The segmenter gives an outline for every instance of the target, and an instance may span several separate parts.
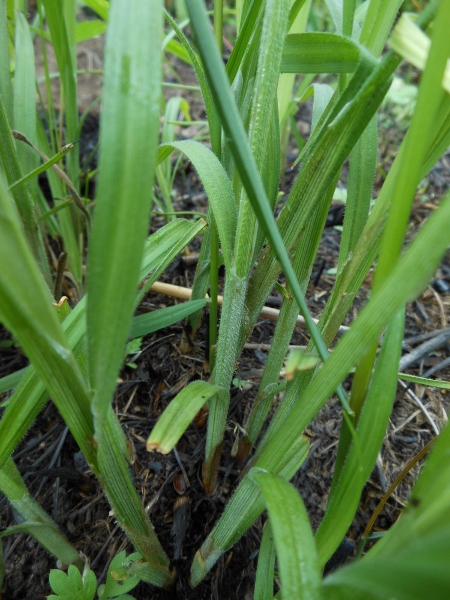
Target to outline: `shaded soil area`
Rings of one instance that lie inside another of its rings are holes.
[[[206,364],[207,312],[189,354],[180,351],[183,322],[144,337],[139,356],[133,358],[136,368],[125,366],[112,404],[133,449],[132,473],[139,494],[160,539],[179,576],[172,590],[162,591],[142,583],[131,593],[138,599],[215,599],[252,599],[264,513],[232,549],[225,553],[203,582],[193,591],[189,586],[189,569],[194,555],[222,513],[239,480],[240,471],[231,455],[239,424],[243,424],[254,400],[275,328],[275,322],[260,318],[236,369],[242,385],[233,387],[217,490],[210,496],[205,494],[200,480],[206,432],[205,423],[192,424],[177,446],[177,451],[165,456],[146,452],[145,442],[156,421],[173,397],[193,379],[207,379]],[[14,454],[15,461],[33,495],[77,549],[88,557],[100,583],[104,580],[110,560],[121,550],[134,551],[110,513],[110,506],[53,404],[49,401]],[[377,465],[364,489],[358,511],[346,537],[348,543],[342,559],[351,559],[355,548],[380,498],[401,470],[447,421],[450,397],[445,391],[413,385],[399,386],[393,412]],[[450,330],[447,319],[450,296],[450,255],[446,256],[432,284],[419,299],[407,307],[404,347],[404,371],[449,380]],[[341,409],[336,399],[330,399],[305,431],[311,442],[311,453],[292,481],[303,497],[314,529],[319,525],[324,513],[332,477],[341,421]],[[57,563],[28,535],[13,535],[2,540],[6,574],[1,596],[6,599],[39,599],[50,593],[47,574]],[[308,304],[313,316],[320,316],[334,284],[332,270],[337,265],[343,210],[343,204],[336,200],[331,208],[307,293]],[[417,232],[450,183],[450,154],[445,155],[430,175],[414,202],[410,236]],[[174,206],[179,210],[206,212],[207,202],[195,171],[185,162],[176,180]],[[195,240],[184,256],[178,257],[164,275],[162,280],[191,289],[200,240]],[[375,531],[385,531],[397,520],[418,471],[416,467],[395,490],[376,523]],[[28,364],[5,329],[0,329],[0,378]],[[396,127],[383,129],[384,140],[374,195],[376,195],[399,141]],[[96,144],[98,117],[88,119],[83,136],[83,157],[88,158]],[[139,314],[177,303],[174,298],[148,293],[138,310]],[[370,271],[345,322],[353,321],[370,294],[371,276]],[[20,515],[12,510],[5,498],[0,498],[0,529],[20,522]],[[301,134],[307,136],[312,113],[308,104],[295,116]],[[192,119],[204,119],[203,107],[197,97],[189,96]],[[306,345],[309,337],[306,330],[297,326],[291,344]],[[194,83],[193,75],[186,67],[177,67],[185,83]],[[287,168],[283,184],[288,191],[295,173]],[[152,232],[166,222],[160,217],[152,218]],[[280,305],[281,297],[274,288],[269,303]],[[197,130],[179,129],[180,137],[192,137]],[[339,185],[346,186],[346,167]],[[295,159],[294,148],[287,159]]]

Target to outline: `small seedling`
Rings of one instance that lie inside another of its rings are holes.
[[[134,553],[126,557],[126,552],[122,551],[110,562],[105,583],[98,586],[94,572],[88,569],[83,576],[75,566],[70,565],[67,574],[62,571],[55,569],[50,571],[49,581],[52,590],[55,594],[47,596],[47,600],[94,600],[96,593],[98,600],[135,600],[132,596],[127,593],[139,583],[140,579],[136,575],[128,576],[128,569],[133,562],[142,558],[139,553]]]

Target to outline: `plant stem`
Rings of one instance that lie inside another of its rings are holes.
[[[216,354],[217,338],[218,304],[217,306],[218,286],[219,248],[219,240],[217,228],[213,217],[210,222],[211,231],[210,278],[210,290],[211,302],[209,312],[209,359],[211,372],[214,368]],[[215,0],[214,5],[214,36],[220,52],[222,51],[223,11],[223,0]],[[212,121],[211,132],[211,140],[212,150],[219,160],[221,159],[221,127],[220,120],[216,112]]]

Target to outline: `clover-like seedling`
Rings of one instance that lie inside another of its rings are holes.
[[[116,600],[134,600],[134,598],[127,593],[135,587],[140,581],[138,576],[128,576],[128,567],[132,561],[142,559],[142,556],[138,553],[133,553],[127,557],[124,550],[114,557],[109,566],[106,581],[106,583],[99,586],[98,591],[99,600],[108,600],[113,597]]]
[[[50,571],[49,580],[51,588],[55,595],[47,596],[47,600],[94,600],[97,587],[97,583],[95,575],[90,569],[83,578],[77,567],[70,565],[67,574],[60,570],[54,569]]]
[[[135,600],[128,592],[140,582],[139,576],[128,576],[128,568],[131,562],[142,558],[139,553],[133,553],[128,558],[123,550],[110,563],[105,583],[97,587],[97,581],[93,571],[89,569],[83,577],[80,572],[74,565],[70,565],[67,574],[60,570],[55,569],[50,572],[49,580],[52,590],[55,594],[47,596],[47,600],[94,600],[96,593],[99,600]]]

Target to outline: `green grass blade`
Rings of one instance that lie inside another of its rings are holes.
[[[272,600],[274,583],[275,551],[273,535],[269,519],[265,524],[259,552],[255,584],[254,600]]]
[[[370,57],[363,61],[341,97],[329,112],[323,124],[316,127],[315,141],[311,148],[309,157],[295,181],[288,199],[278,219],[278,226],[287,250],[291,251],[295,248],[302,230],[311,214],[322,200],[356,141],[369,122],[389,85],[390,76],[399,60],[389,54],[380,64],[375,64]],[[265,249],[256,269],[249,287],[249,311],[251,324],[255,321],[268,294],[278,276],[280,267],[274,247],[271,245]],[[302,302],[298,302],[303,313]]]
[[[355,294],[359,288],[377,252],[387,210],[394,191],[395,182],[403,159],[404,146],[402,146],[380,194],[361,237],[353,251],[352,260],[348,261],[338,279],[331,298],[322,316],[319,324],[322,328],[326,341],[330,344],[336,333],[338,328],[351,305]],[[447,124],[450,104],[449,99],[444,99],[437,114],[435,122],[435,135],[427,152],[427,157],[417,174],[408,170],[408,174],[414,180],[416,185],[422,180],[450,142],[449,128]],[[307,385],[303,376],[301,381],[294,380],[293,385],[289,386],[283,402],[284,415],[289,414],[296,397],[303,393]],[[251,285],[248,292],[252,291]]]
[[[9,36],[7,16],[6,0],[0,0],[0,97],[4,105],[7,120],[11,123],[13,122],[13,91],[11,83],[10,68],[9,43]]]
[[[3,178],[0,179],[0,256],[6,266],[2,270],[0,280],[0,318],[9,330],[13,332],[38,372],[88,462],[101,480],[118,520],[133,542],[146,559],[153,564],[168,585],[171,580],[167,558],[144,511],[130,477],[125,461],[124,434],[118,435],[118,427],[109,406],[105,412],[102,428],[94,443],[94,426],[91,409],[91,396],[59,321],[50,294],[37,268],[23,234],[18,216],[4,185]],[[14,255],[14,262],[4,259]]]
[[[335,34],[327,33],[309,33],[291,34],[286,37],[281,65],[281,73],[350,73],[355,71],[360,59],[360,51],[357,44],[346,38]]]
[[[282,74],[279,81],[277,94],[278,98],[279,116],[280,129],[287,133],[286,127],[291,116],[292,104],[292,100],[296,78],[295,74]],[[302,2],[293,2],[289,16],[288,25],[288,32],[295,34],[304,33],[307,29],[311,6],[311,0],[307,0]],[[304,77],[301,86],[306,82]],[[286,143],[285,145],[285,151],[287,151]]]
[[[0,293],[2,300],[0,310],[0,317],[9,330],[14,332],[31,361],[35,364],[53,396],[67,399],[67,415],[75,427],[74,435],[79,443],[86,448],[88,461],[93,459],[92,451],[87,451],[93,432],[87,389],[65,338],[49,291],[39,273],[27,245],[17,215],[4,187],[3,180],[0,180],[0,255],[4,258],[0,281]],[[54,378],[54,372],[59,372],[60,376]],[[5,258],[14,256],[13,262]]]
[[[112,5],[106,45],[105,73],[100,141],[100,172],[88,265],[88,305],[87,309],[89,370],[92,386],[95,390],[94,411],[100,425],[110,403],[130,326],[143,251],[148,226],[158,139],[161,54],[162,8],[159,0],[150,3],[142,0],[130,4],[119,0]]]
[[[26,186],[22,185],[16,187],[13,196],[17,208],[21,217],[28,241],[33,253],[40,265],[43,272],[47,274],[45,255],[39,239],[38,232],[35,209]],[[1,96],[0,99],[0,155],[2,159],[5,175],[9,184],[21,179],[22,175],[16,150],[11,132],[11,127],[6,115],[5,109]]]
[[[192,64],[188,53],[185,49],[182,44],[177,41],[172,39],[167,42],[164,47],[164,50],[169,53],[188,64],[188,65],[192,66]]]
[[[419,600],[430,596],[444,600],[448,595],[450,580],[448,565],[450,558],[450,526],[448,517],[450,504],[450,464],[448,457],[450,446],[450,429],[448,425],[439,436],[412,492],[408,506],[404,509],[402,517],[367,554],[363,559],[334,573],[325,579],[324,586],[325,598],[336,599],[352,597],[360,599],[381,600],[388,597],[395,597],[401,600]]]
[[[448,572],[448,566],[450,559],[450,525],[444,520],[440,529],[415,538],[405,545],[403,551],[396,555],[370,557],[370,552],[365,558],[346,568],[340,569],[325,580],[323,588],[324,596],[326,600],[381,600],[388,598],[395,598],[399,600],[422,600],[427,597],[436,600],[447,600],[450,583]],[[394,526],[390,531],[395,532]]]
[[[343,0],[343,15],[342,32],[344,36],[351,37],[354,29],[354,21],[356,5],[356,0]]]
[[[109,16],[110,4],[108,0],[84,0],[84,4],[86,4],[90,8],[102,19],[106,21],[108,20]]]
[[[366,14],[360,35],[360,43],[362,44],[376,56],[380,56],[399,9],[402,3],[402,0],[387,1],[383,0],[370,0],[369,6]]]
[[[248,144],[241,120],[227,81],[222,62],[215,46],[201,2],[194,0],[186,0],[192,23],[205,65],[208,80],[213,91],[215,103],[218,110],[227,136],[227,140],[238,165],[241,177],[248,192],[249,198],[258,217],[264,223],[269,238],[272,244],[283,258],[283,266],[287,267],[284,263],[289,263],[286,271],[291,275],[291,267],[280,239],[276,232],[276,228],[267,198],[253,158],[248,148]]]
[[[384,284],[372,297],[350,329],[344,336],[331,356],[309,386],[301,401],[294,406],[290,414],[290,418],[284,422],[276,434],[268,444],[259,459],[257,465],[270,471],[289,446],[290,442],[304,429],[332,392],[334,386],[346,376],[364,353],[378,337],[382,329],[405,303],[413,299],[423,290],[439,263],[447,244],[446,233],[450,220],[450,195],[447,195],[438,211],[434,214],[402,257]]]
[[[0,422],[0,469],[8,457],[23,438],[47,400],[49,395],[45,385],[33,365],[29,365],[13,395],[10,399],[9,404]],[[85,332],[85,300],[83,299],[74,309],[63,322],[62,326],[70,347],[77,357],[83,348]]]
[[[173,168],[171,160],[162,162],[159,160],[160,150],[159,148],[158,157],[158,165],[156,168],[156,177],[163,200],[162,204],[155,195],[155,198],[160,207],[169,215],[168,221],[176,218],[172,203],[172,185],[178,165],[178,162]],[[161,136],[161,142],[165,144],[176,141],[175,122],[177,122],[180,111],[183,111],[185,117],[190,119],[188,102],[180,97],[170,97],[166,103]]]
[[[214,109],[211,94],[205,75],[203,67],[200,62],[199,58],[186,37],[167,11],[165,11],[165,17],[177,35],[181,43],[186,51],[195,70],[202,94],[203,99],[205,103],[205,107],[208,120],[211,130],[211,119],[213,119]]]
[[[48,392],[34,369],[29,367],[10,399],[4,414],[0,422],[0,469],[26,434],[48,399]]]
[[[333,20],[336,30],[339,35],[343,33],[342,29],[343,21],[343,0],[327,0],[325,2]]]
[[[78,128],[77,87],[76,72],[76,65],[73,60],[73,54],[70,41],[70,31],[65,18],[64,11],[65,3],[53,2],[50,0],[42,0],[45,9],[45,13],[57,62],[64,95],[66,134],[66,143],[75,142],[77,138]],[[75,152],[68,155],[68,175],[72,182],[78,181],[79,167],[79,154]]]
[[[68,144],[61,148],[59,152],[50,159],[30,172],[19,180],[11,184],[9,188],[11,190],[17,186],[21,185],[32,179],[48,169],[60,161],[62,157],[66,154],[73,148],[74,144]],[[31,150],[27,145],[23,146]]]
[[[258,60],[252,94],[249,127],[249,144],[251,153],[261,173],[262,180],[266,179],[264,171],[275,170],[278,176],[278,164],[263,162],[263,158],[267,160],[270,156],[266,154],[267,147],[270,142],[275,143],[279,146],[279,137],[275,141],[269,137],[271,130],[270,124],[278,122],[277,105],[277,91],[283,47],[283,40],[286,34],[289,5],[289,0],[277,1],[270,0],[266,3],[259,46],[255,49],[258,55]],[[243,192],[240,202],[236,239],[236,273],[242,277],[247,277],[251,265],[253,261],[254,247],[253,232],[257,223],[256,217],[251,202]],[[273,198],[269,198],[269,208],[273,207]],[[262,169],[262,165],[271,164],[269,169]]]
[[[291,8],[289,15],[288,27],[288,31],[290,31],[296,20],[301,10],[306,3],[307,0],[293,0]]]
[[[169,568],[169,560],[161,545],[145,512],[130,475],[128,464],[125,462],[123,448],[117,441],[116,424],[109,418],[105,418],[100,432],[96,433],[96,439],[98,444],[96,456],[98,463],[98,472],[117,520],[124,529],[135,547],[152,566],[155,574],[155,585],[169,586],[173,578]]]
[[[369,124],[357,142],[350,155],[350,163],[348,185],[348,191],[345,211],[344,224],[340,246],[338,266],[338,272],[342,268],[356,244],[366,223],[369,212],[375,172],[377,155],[377,118],[373,117]]]
[[[15,388],[19,384],[25,373],[27,369],[27,367],[19,370],[9,375],[5,376],[0,379],[0,393],[5,393],[3,392],[9,391]]]
[[[441,86],[442,79],[447,63],[447,58],[450,54],[450,37],[448,33],[448,24],[450,20],[450,2],[442,2],[440,6],[434,26],[432,43],[428,58],[426,67],[421,79],[416,107],[406,141],[403,159],[405,168],[401,169],[396,182],[395,195],[391,200],[392,204],[382,241],[374,282],[374,286],[384,279],[392,267],[400,253],[414,197],[415,187],[415,181],[410,176],[410,172],[418,172],[426,156],[427,142],[433,135],[433,124],[442,99],[446,93]]]
[[[450,382],[442,380],[435,380],[427,378],[412,375],[404,373],[398,373],[399,380],[400,379],[414,383],[424,386],[435,387],[441,389],[450,389]]]
[[[404,312],[402,309],[389,325],[383,341],[382,349],[378,358],[370,388],[357,424],[358,437],[361,441],[361,454],[353,441],[347,429],[341,429],[341,436],[337,459],[342,463],[336,467],[326,512],[319,528],[316,533],[316,542],[319,561],[322,567],[336,550],[346,533],[354,517],[359,503],[362,490],[373,468],[384,438],[395,398],[397,386],[397,370],[400,357],[403,335]]]
[[[93,19],[88,21],[83,21],[76,24],[75,33],[75,40],[77,44],[81,42],[86,41],[95,37],[102,35],[106,30],[106,25],[105,21]]]
[[[264,503],[261,493],[248,477],[244,477],[230,501],[220,519],[195,555],[191,570],[191,585],[196,586],[205,576],[221,555],[231,547],[245,532],[264,510]],[[286,453],[282,462],[278,464],[274,472],[287,480],[291,479],[300,467],[308,454],[309,442],[307,438],[300,436]]]
[[[228,266],[219,336],[214,374],[216,384],[225,387],[230,385],[239,346],[239,332],[244,322],[245,306],[246,279],[253,260],[254,251],[256,218],[244,191],[240,197],[236,237],[236,267]],[[252,94],[249,128],[249,138],[251,153],[258,163],[265,152],[270,139],[268,135],[271,129],[267,124],[278,120],[276,110],[276,94],[282,50],[282,41],[286,30],[288,11],[288,3],[268,1],[265,8],[259,51],[259,57]],[[208,491],[214,490],[216,473],[227,418],[228,406],[214,398],[210,405],[204,471],[204,482]],[[217,218],[218,229],[221,236],[220,223]],[[233,241],[236,224],[233,223]],[[275,168],[278,173],[278,162]]]
[[[62,198],[66,196],[66,191],[61,180],[53,169],[49,169],[47,173],[47,178],[49,183],[51,194],[53,198]],[[48,140],[47,137],[42,120],[38,119],[37,122],[37,129],[38,143],[37,145],[46,156],[51,156],[53,152]],[[52,234],[58,234],[63,238],[64,248],[68,250],[71,246],[67,239],[67,235],[62,233],[62,228],[63,222],[60,223],[59,215],[57,219],[56,217],[51,217],[51,223],[49,224],[50,219],[46,219],[46,224],[49,228],[49,232]],[[44,198],[45,202],[43,202],[41,197],[39,201],[40,203],[41,213],[48,212],[49,208],[48,202]],[[73,229],[70,223],[70,231],[72,236],[74,237]]]
[[[227,62],[226,69],[231,84],[233,82],[241,66],[246,52],[249,46],[250,40],[256,28],[258,19],[259,19],[262,0],[250,0],[244,21],[240,29],[238,37]]]
[[[202,231],[205,226],[205,222],[201,219],[195,223],[191,223],[185,219],[178,218],[165,225],[149,236],[145,242],[139,278],[143,280],[151,275],[153,279],[155,273],[157,278],[162,272],[187,245]],[[176,248],[174,252],[171,252],[172,248]]]
[[[339,326],[350,308],[354,298],[378,252],[387,214],[397,178],[403,161],[405,139],[395,159],[364,229],[352,253],[352,260],[347,262],[339,273],[332,294],[318,324],[322,327],[325,338],[329,344],[334,338]],[[442,103],[435,120],[435,135],[427,151],[427,155],[418,172],[409,172],[417,187],[442,154],[450,144],[450,96],[446,96]]]
[[[293,333],[299,310],[298,304],[291,297],[284,299],[261,382],[257,397],[245,427],[252,442],[255,442],[263,425],[270,407],[271,397],[265,393],[266,387],[272,385],[278,381],[280,373]],[[314,213],[312,217],[308,222],[297,247],[293,261],[293,267],[304,290],[307,285],[320,241],[332,198],[335,188],[335,182],[333,182],[326,194],[324,200]],[[268,435],[272,423],[266,433]],[[263,442],[258,447],[259,452]]]
[[[300,600],[320,600],[321,576],[315,543],[307,512],[300,496],[295,488],[279,477],[258,469],[252,469],[247,476],[258,485],[261,490],[268,512],[277,554],[277,558],[282,587],[282,597],[287,598],[294,598]]]
[[[267,197],[253,157],[250,151],[241,119],[229,87],[226,74],[209,27],[207,18],[201,0],[187,0],[187,6],[191,19],[191,23],[201,50],[201,53],[217,110],[220,115],[230,149],[232,153],[242,181],[251,204],[260,224],[265,231],[271,246],[283,269],[292,288],[293,294],[300,307],[308,328],[323,360],[327,360],[328,352],[318,329],[310,315],[281,237],[274,220],[270,204]],[[346,403],[343,394],[339,391],[342,402]]]
[[[325,110],[330,103],[333,96],[333,90],[328,84],[322,84],[316,83],[311,85],[311,87],[313,90],[314,97],[313,112],[311,126],[311,134],[313,133],[319,121]]]
[[[245,315],[245,305],[246,279],[237,276],[234,269],[227,272],[217,348],[217,353],[214,374],[214,383],[228,390],[233,376],[239,343],[240,327]],[[205,460],[203,468],[203,483],[208,493],[212,493],[216,484],[217,471],[219,464],[222,443],[225,431],[229,405],[229,394],[228,399],[225,403],[221,398],[213,398],[210,405],[205,453]]]
[[[168,454],[177,443],[195,416],[205,403],[209,401],[213,396],[219,396],[219,401],[225,402],[224,396],[228,395],[228,390],[204,381],[195,381],[184,388],[167,407],[159,419],[148,438],[146,446],[148,451],[152,451],[156,450],[164,454]]]
[[[15,61],[14,94],[14,129],[22,132],[35,144],[37,139],[36,126],[35,62],[33,45],[27,21],[22,12],[17,12],[15,22]],[[39,162],[38,158],[30,147],[24,144],[20,144],[16,147],[22,173],[27,173],[35,169]],[[37,192],[37,181],[28,186],[34,198]]]
[[[231,269],[234,262],[234,242],[237,224],[236,205],[230,181],[222,165],[215,155],[203,144],[193,141],[184,141],[182,142],[173,142],[162,147],[169,147],[182,152],[187,156],[194,166],[201,180],[212,208],[222,247],[226,268]]]
[[[73,202],[76,206],[85,216],[90,225],[90,216],[75,187],[64,171],[55,164],[53,164],[52,168],[63,182],[67,186],[72,197]],[[23,134],[13,130],[13,136],[18,140],[24,143],[33,149],[41,158],[44,162],[48,162],[50,159],[45,155]],[[69,150],[73,148],[74,144],[68,144],[67,146]],[[13,185],[16,185],[16,181]]]
[[[56,3],[49,0],[42,0],[58,67],[64,101],[64,112],[61,111],[60,120],[64,118],[65,132],[65,143],[72,143],[79,139],[79,124],[77,100],[77,86],[74,39],[72,35],[74,31],[74,6],[72,2]],[[61,212],[58,217],[61,224],[61,231],[68,256],[67,262],[73,276],[79,288],[83,288],[83,271],[82,267],[83,259],[81,255],[79,239],[83,235],[80,217],[76,209],[72,208]],[[79,177],[79,151],[74,151],[67,154],[66,169],[68,178],[75,187],[75,192],[78,193]],[[50,111],[49,125],[50,123],[50,136],[56,127],[56,118],[51,100],[48,100]],[[50,82],[48,78],[48,69],[46,75],[47,98],[51,98]],[[57,147],[54,142],[48,156],[57,153]],[[46,70],[47,64],[45,45],[43,41],[43,48]],[[57,197],[65,197],[65,193]]]
[[[134,338],[149,334],[162,328],[167,327],[181,320],[194,312],[203,308],[206,304],[206,300],[196,300],[169,307],[134,317],[131,322],[131,327],[129,337]]]
[[[23,532],[30,534],[51,553],[66,565],[75,563],[80,569],[83,563],[78,552],[59,531],[57,526],[33,498],[30,494],[12,459],[8,459],[0,470],[0,491],[6,496],[13,507],[27,522],[14,528],[1,532],[0,536],[7,534]],[[32,523],[29,528],[27,521]]]
[[[150,236],[147,240],[144,247],[144,254],[141,266],[140,280],[143,280],[148,277],[138,293],[135,303],[135,308],[137,306],[153,284],[167,267],[184,249],[206,226],[206,222],[202,219],[193,224],[183,219],[175,219],[165,226]]]
[[[45,386],[32,364],[27,369],[12,397],[0,423],[0,467],[22,439],[49,397]],[[178,248],[177,253],[189,243],[199,230],[199,224],[192,225],[188,221],[178,218],[148,238],[145,248],[140,277],[144,279],[152,271],[152,277],[158,277],[160,273],[174,257],[171,253],[173,248]],[[77,305],[62,324],[69,346],[77,358],[84,348],[86,332],[86,296]],[[165,309],[170,316],[170,322],[181,319],[184,312],[187,308],[186,304]],[[140,317],[134,317],[131,323],[130,338],[142,334],[142,325],[139,320],[146,320],[147,314]],[[156,315],[149,318],[153,323],[156,317],[159,321],[159,325],[163,326],[160,315]],[[148,324],[144,326],[148,332],[150,328]],[[8,378],[2,378],[6,385]],[[199,301],[203,305],[205,300]],[[157,265],[156,271],[153,264]]]
[[[432,44],[427,63],[420,85],[416,108],[403,150],[403,167],[399,171],[394,192],[391,196],[391,206],[382,240],[372,288],[374,292],[391,270],[398,259],[403,245],[415,191],[415,181],[410,172],[417,173],[426,156],[427,147],[434,135],[432,129],[443,98],[446,94],[441,86],[442,78],[447,62],[447,57],[450,52],[450,42],[447,25],[450,20],[450,3],[443,3],[438,12],[434,27]],[[373,346],[361,360],[357,367],[352,386],[352,407],[357,416],[364,401],[371,376],[377,346],[375,342]],[[424,35],[418,27],[419,35]]]

